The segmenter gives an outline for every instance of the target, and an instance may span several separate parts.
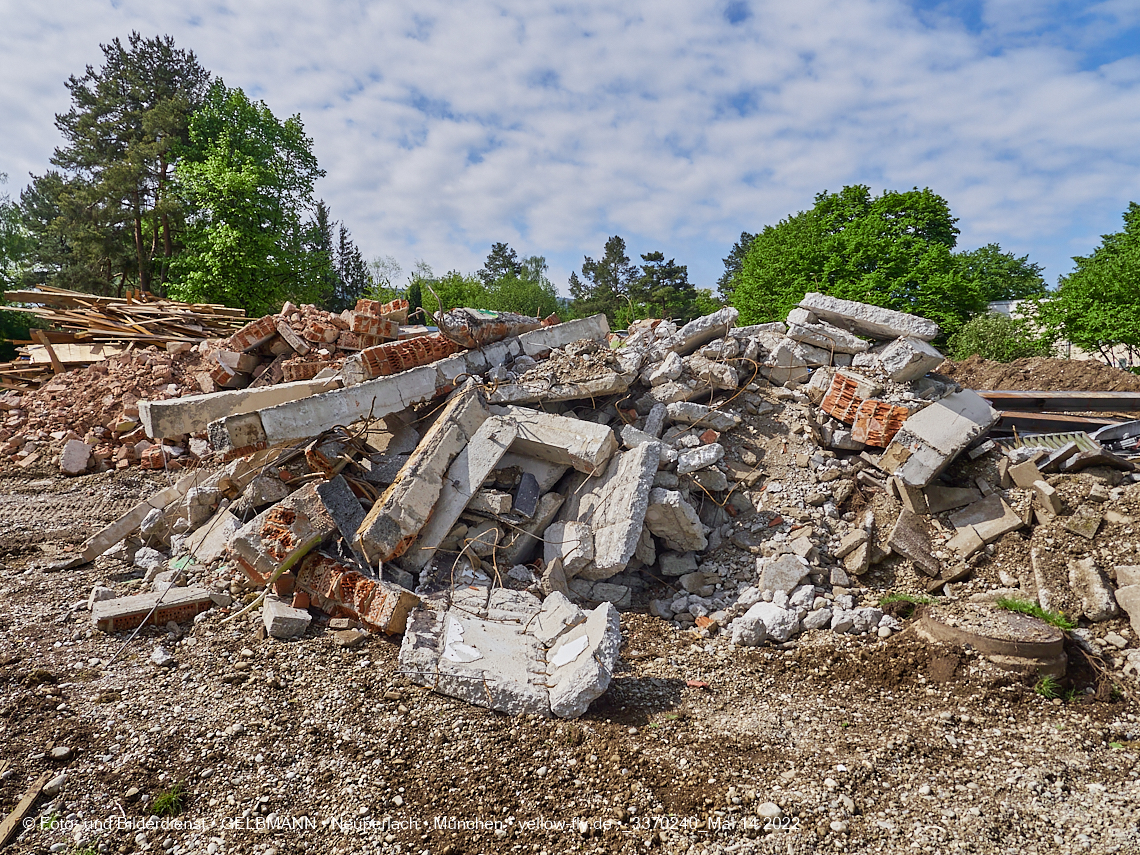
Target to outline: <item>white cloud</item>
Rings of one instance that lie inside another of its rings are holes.
[[[407,270],[420,257],[439,270],[477,268],[493,240],[506,240],[524,253],[545,253],[562,280],[585,254],[597,256],[609,233],[629,237],[631,254],[656,247],[686,263],[701,284],[711,284],[735,238],[811,205],[815,192],[857,182],[876,190],[929,186],[950,200],[968,247],[996,240],[1047,265],[1052,276],[1065,271],[1070,254],[1089,251],[1088,235],[1119,229],[1119,215],[1131,198],[1139,198],[1140,61],[1115,55],[1099,69],[1095,46],[1137,21],[1132,4],[1111,0],[1084,12],[1074,25],[1067,4],[987,0],[977,22],[916,14],[907,3],[753,0],[608,4],[586,0],[543,7],[513,1],[464,3],[216,2],[190,10],[170,0],[68,3],[66,8],[0,2],[0,115],[4,116],[0,164],[17,186],[28,171],[43,171],[57,139],[51,117],[68,106],[63,80],[101,58],[97,44],[130,32],[169,33],[230,84],[265,100],[279,117],[300,112],[328,177],[317,188],[368,255],[394,254]]]

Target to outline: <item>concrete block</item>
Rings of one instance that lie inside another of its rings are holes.
[[[912,486],[926,487],[963,451],[976,439],[990,429],[997,421],[999,416],[985,400],[971,390],[963,390],[934,403],[908,418],[881,458],[880,467]]]
[[[678,475],[684,475],[714,465],[724,457],[724,447],[718,443],[710,443],[678,454],[676,471]]]
[[[684,326],[673,337],[675,350],[682,355],[691,353],[712,340],[725,336],[734,326],[739,314],[735,308],[725,307],[709,315],[695,319]]]
[[[678,577],[696,571],[698,565],[695,552],[690,552],[683,553],[669,552],[662,553],[659,559],[659,568],[662,575],[669,577]]]
[[[937,337],[940,331],[938,325],[933,322],[920,317],[875,306],[836,298],[810,291],[798,304],[799,308],[806,309],[822,320],[860,335],[881,340],[889,340],[905,336],[913,337],[923,341],[930,341]]]
[[[789,313],[787,317],[787,325],[795,324],[800,325],[814,324],[818,322],[818,318],[813,313],[806,309],[798,307],[794,307]]]
[[[548,379],[534,380],[497,386],[489,396],[490,403],[498,404],[552,403],[575,400],[603,398],[626,392],[637,376],[636,371],[626,372],[608,372],[589,380],[563,383],[553,382]]]
[[[561,593],[548,595],[543,601],[541,609],[535,619],[532,631],[539,643],[548,648],[567,631],[585,622],[586,616],[584,612],[572,603]]]
[[[587,613],[587,620],[563,634],[547,653],[546,661],[550,674],[549,702],[552,714],[561,718],[575,718],[585,713],[591,703],[603,694],[608,687],[619,656],[621,641],[620,619],[616,608],[608,601]]]
[[[1070,588],[1080,601],[1082,614],[1091,622],[1101,622],[1116,617],[1119,612],[1110,584],[1098,567],[1094,559],[1088,556],[1070,559],[1068,567]]]
[[[1008,533],[1022,528],[1026,522],[1008,506],[996,492],[951,515],[950,520],[957,530],[970,525],[986,544],[992,542]]]
[[[610,330],[605,314],[598,314],[587,318],[577,319],[523,333],[517,338],[524,354],[536,358],[546,355],[549,351],[583,339],[603,340]]]
[[[797,350],[797,345],[789,340],[784,340],[773,350],[769,354],[760,372],[774,385],[779,386],[789,382],[802,382],[809,377],[810,371],[804,358]]]
[[[191,489],[201,482],[199,473],[193,472],[184,476],[173,485],[159,491],[135,505],[132,509],[102,529],[86,541],[81,555],[67,562],[67,566],[76,566],[81,563],[92,561],[139,528],[145,518],[155,509],[164,511],[169,504],[179,500]]]
[[[1039,480],[1033,483],[1034,493],[1040,508],[1047,516],[1052,517],[1058,516],[1062,510],[1062,501],[1056,489],[1045,481]]]
[[[496,516],[510,512],[513,500],[512,494],[496,490],[484,489],[477,492],[468,504],[467,510],[474,513]],[[537,500],[537,488],[536,490],[536,502]]]
[[[1115,595],[1116,604],[1129,616],[1132,629],[1135,634],[1140,636],[1140,584],[1116,588]]]
[[[666,414],[671,422],[711,428],[717,431],[722,432],[731,430],[739,425],[741,421],[740,417],[722,410],[716,409],[694,402],[675,402],[665,406]]]
[[[60,465],[60,470],[63,475],[73,476],[83,474],[86,470],[91,458],[92,448],[80,439],[71,439],[65,443],[61,454]]]
[[[985,542],[971,524],[957,529],[955,534],[947,543],[947,547],[957,553],[964,561],[985,546]]]
[[[314,605],[329,615],[346,617],[367,627],[370,631],[391,634],[404,633],[410,612],[420,603],[419,597],[404,588],[385,581],[367,578],[358,571],[321,552],[311,552],[301,563],[297,573],[296,587],[310,596]]]
[[[593,536],[590,526],[581,522],[557,522],[548,527],[544,533],[544,559],[547,564],[555,560],[560,560],[568,577],[572,577],[594,560]]]
[[[590,484],[590,488],[576,495],[568,507],[577,511],[574,520],[587,524],[594,533],[594,560],[592,565],[579,573],[582,577],[594,580],[606,579],[622,571],[634,556],[646,517],[653,482],[658,466],[661,444],[654,442],[638,446],[634,449],[614,455],[603,477]]]
[[[822,349],[829,354],[840,353],[856,354],[867,351],[869,347],[868,342],[843,329],[824,323],[802,324],[794,322],[790,316],[786,336],[794,341]]]
[[[809,573],[809,568],[796,555],[784,555],[772,561],[761,559],[757,563],[763,562],[763,567],[758,567],[760,574],[757,586],[760,591],[768,591],[789,593],[798,586]]]
[[[960,488],[932,485],[925,489],[927,508],[927,513],[936,514],[966,506],[983,498],[981,491],[974,487]]]
[[[1009,467],[1008,472],[1009,476],[1017,487],[1025,489],[1033,489],[1035,484],[1042,480],[1042,473],[1031,459]]]
[[[593,584],[588,598],[591,602],[602,603],[609,603],[619,610],[624,610],[630,608],[632,601],[632,592],[629,586],[600,581]]]
[[[161,593],[147,593],[94,602],[92,610],[92,621],[96,628],[105,632],[118,632],[132,630],[145,623],[152,625],[163,626],[172,621],[180,624],[189,622],[198,614],[211,608],[213,604],[208,590],[196,587],[171,588]]]
[[[428,521],[419,532],[419,536],[399,559],[400,567],[409,572],[419,571],[431,561],[437,548],[447,535],[472,496],[478,490],[517,436],[518,430],[514,422],[492,415],[483,422],[467,444],[455,457],[442,483],[438,499]],[[367,518],[362,530],[369,524]]]
[[[648,495],[649,503],[645,513],[645,525],[655,535],[663,539],[669,549],[680,552],[692,550],[703,551],[708,547],[707,528],[701,523],[696,511],[683,497],[679,492],[654,487]]]
[[[208,394],[187,396],[161,401],[139,401],[139,417],[146,434],[153,439],[179,436],[204,431],[210,423],[229,416],[235,417],[269,407],[294,401],[337,388],[340,381],[327,379],[225,391]]]
[[[649,386],[658,386],[671,381],[677,381],[682,375],[684,368],[684,363],[682,359],[677,353],[670,351],[660,363],[646,370],[642,378]]]
[[[618,446],[616,437],[609,427],[592,422],[554,415],[522,407],[493,407],[492,412],[505,417],[515,424],[518,433],[511,450],[516,453],[559,465],[566,465],[588,474],[600,474]]]
[[[1140,585],[1140,565],[1117,565],[1115,568],[1115,580],[1117,587],[1127,587],[1136,585]]]
[[[274,595],[268,595],[264,601],[262,612],[263,621],[267,634],[271,637],[279,639],[290,639],[304,634],[311,622],[311,616],[307,610],[295,608],[287,601]]]
[[[490,416],[490,412],[481,393],[474,384],[469,384],[448,403],[403,466],[393,482],[365,516],[355,534],[354,543],[370,564],[391,560],[403,554],[427,523],[443,489],[445,473]]]
[[[640,430],[631,424],[627,424],[622,427],[621,434],[622,446],[627,449],[631,449],[639,445],[651,442],[658,442],[659,438]]]
[[[939,366],[944,359],[943,355],[923,340],[912,337],[902,337],[895,340],[879,353],[880,365],[893,382],[908,383],[918,379]]]
[[[649,412],[645,417],[643,429],[646,434],[654,437],[659,438],[664,427],[665,421],[667,414],[667,404],[657,403],[651,407]]]

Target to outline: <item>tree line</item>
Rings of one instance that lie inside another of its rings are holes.
[[[135,289],[189,302],[215,302],[244,308],[253,315],[275,311],[284,301],[309,302],[337,312],[364,296],[388,300],[400,295],[429,313],[462,305],[541,316],[556,312],[565,318],[604,312],[616,329],[645,317],[668,317],[682,322],[731,304],[747,324],[783,319],[808,290],[923,315],[939,323],[953,355],[978,352],[995,359],[1049,353],[1059,338],[1104,355],[1123,344],[1132,358],[1140,352],[1140,207],[1130,204],[1123,231],[1109,236],[1050,291],[1038,265],[991,244],[972,250],[957,249],[958,228],[947,201],[928,188],[873,194],[864,184],[816,194],[814,205],[753,233],[744,231],[724,259],[716,295],[691,283],[686,266],[654,249],[631,262],[624,239],[611,235],[597,259],[587,256],[569,279],[569,298],[558,297],[542,255],[521,256],[505,243],[495,243],[478,272],[436,274],[421,261],[406,275],[391,256],[367,262],[348,229],[315,194],[315,182],[324,175],[299,115],[279,120],[266,104],[214,76],[169,36],[148,38],[136,33],[102,46],[104,63],[66,81],[72,108],[54,118],[64,142],[51,156],[52,169],[32,179],[16,200],[0,194],[0,281],[6,289],[50,285],[111,296]],[[986,307],[998,300],[1022,301],[1019,321],[994,317]],[[0,312],[0,338],[10,337],[19,317]]]

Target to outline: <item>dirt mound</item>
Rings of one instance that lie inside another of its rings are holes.
[[[1140,376],[1093,360],[1077,360],[1037,357],[1019,359],[1009,363],[993,362],[975,355],[962,362],[946,361],[936,370],[964,387],[981,390],[1040,390],[1121,391],[1140,392]]]

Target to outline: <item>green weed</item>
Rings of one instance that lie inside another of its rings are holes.
[[[1076,628],[1076,623],[1062,613],[1044,609],[1036,603],[1026,600],[1009,597],[1001,597],[996,602],[996,607],[1037,618],[1049,624],[1066,631]]]
[[[151,813],[156,816],[165,817],[171,817],[179,815],[185,810],[188,800],[188,794],[182,782],[178,782],[170,790],[159,794],[154,800],[151,806]]]

